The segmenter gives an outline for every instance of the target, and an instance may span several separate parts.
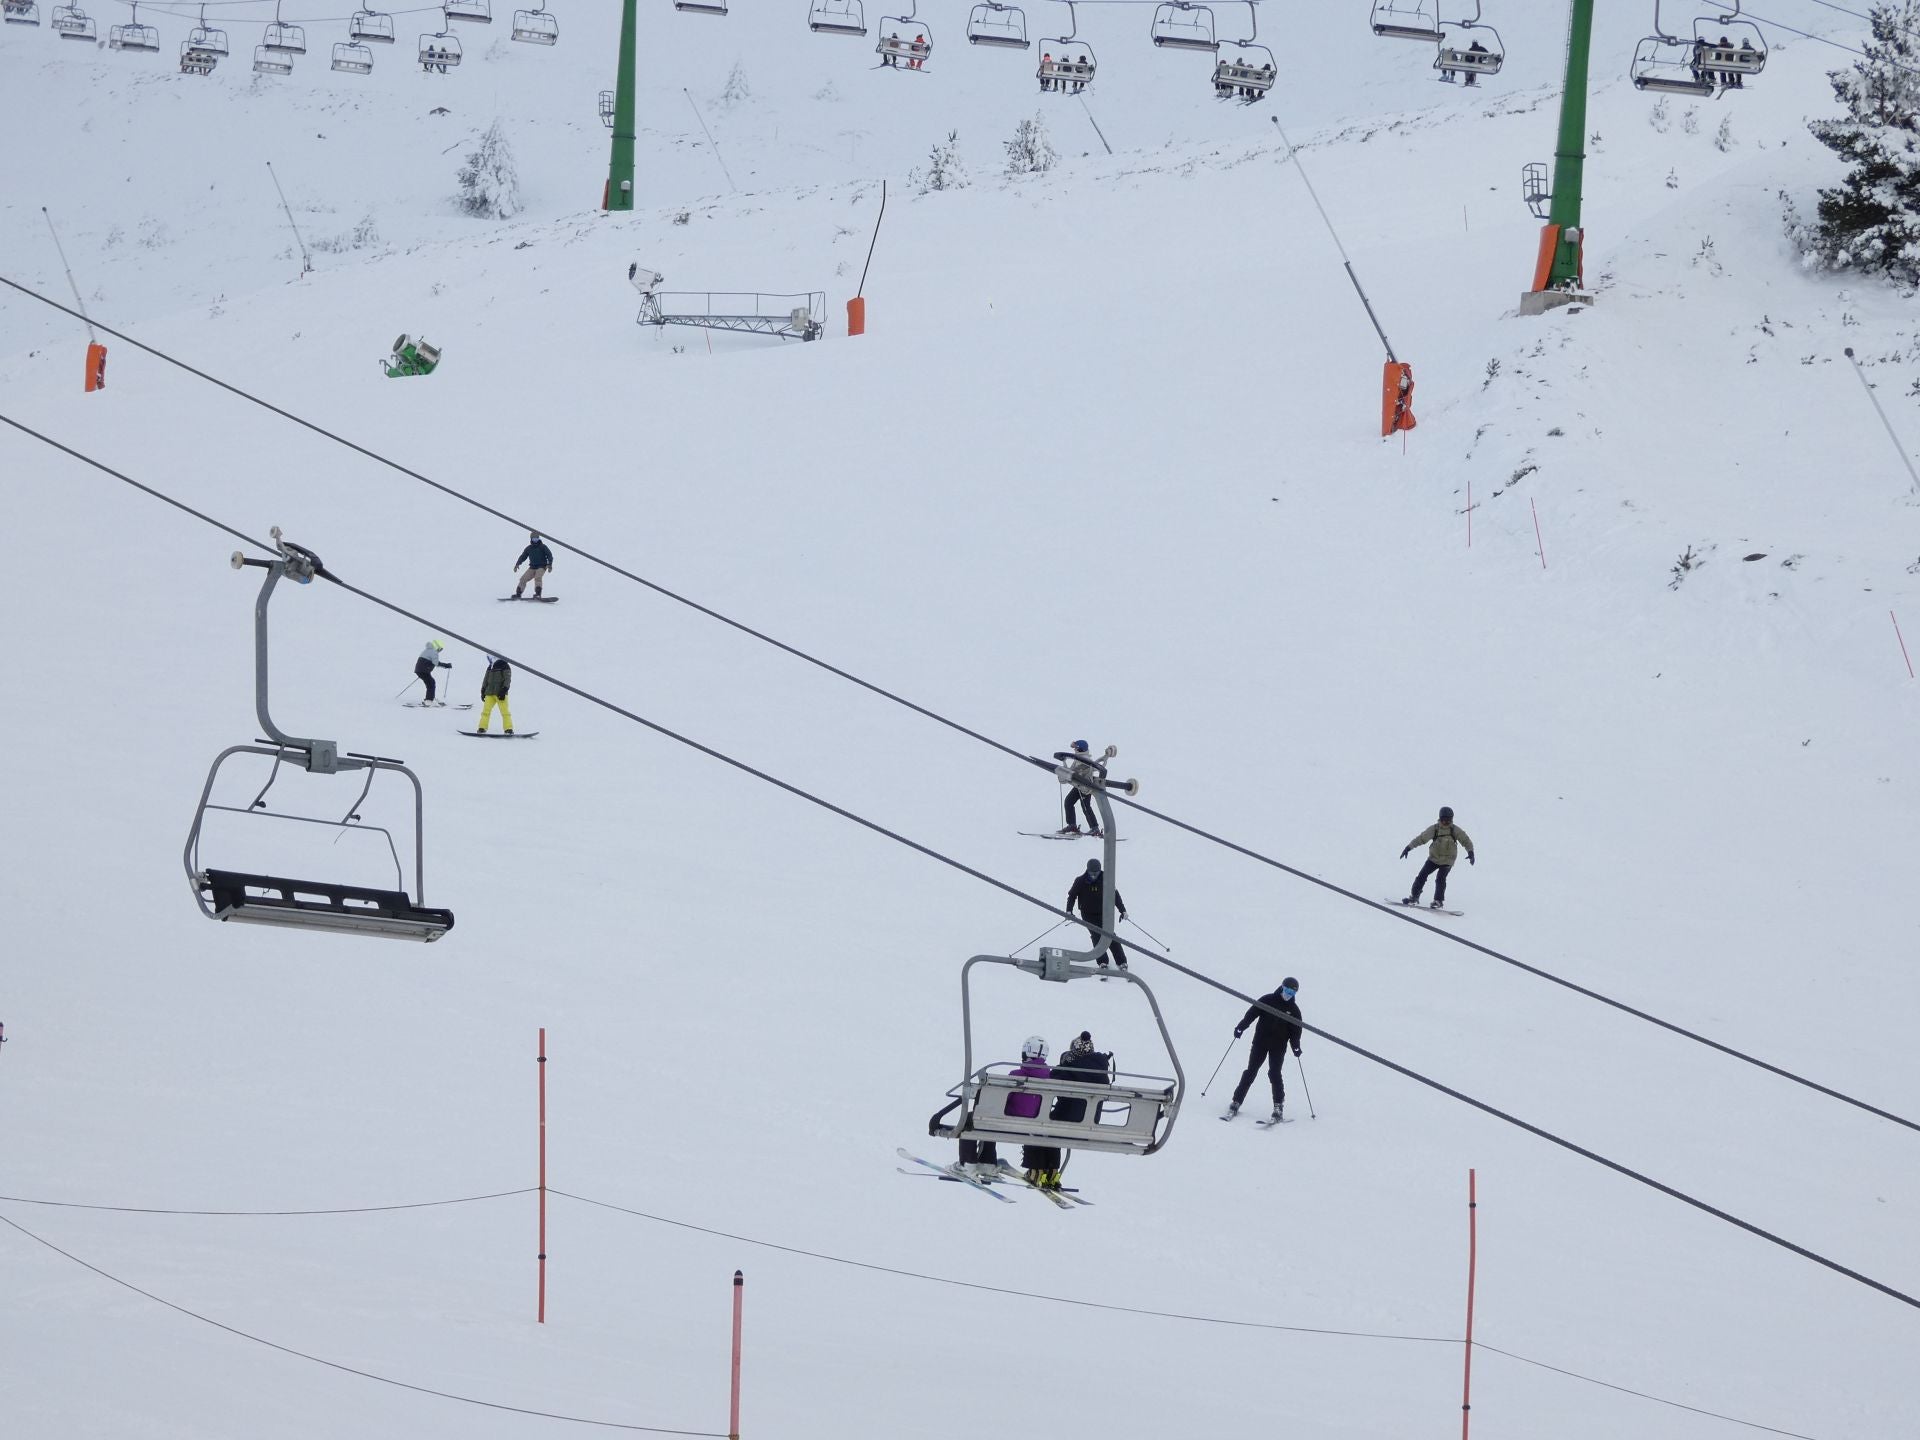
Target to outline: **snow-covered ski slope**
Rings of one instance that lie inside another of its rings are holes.
[[[1888,612],[1920,638],[1911,483],[1841,351],[1857,349],[1902,435],[1920,434],[1911,305],[1876,287],[1802,273],[1781,236],[1778,204],[1839,174],[1803,131],[1844,53],[1786,35],[1747,92],[1666,115],[1622,78],[1643,8],[1601,16],[1588,172],[1590,311],[1515,319],[1537,229],[1516,200],[1519,166],[1551,156],[1562,7],[1504,5],[1507,72],[1475,93],[1433,84],[1423,50],[1372,39],[1357,3],[1288,9],[1284,92],[1257,108],[1215,104],[1202,58],[1153,51],[1145,6],[1080,6],[1102,70],[1087,103],[1035,93],[1031,56],[968,50],[945,3],[928,74],[873,73],[870,44],[809,35],[801,0],[745,0],[723,21],[644,6],[639,209],[600,216],[615,6],[555,2],[564,35],[549,53],[470,27],[459,73],[420,75],[410,32],[363,79],[327,73],[320,19],[292,77],[254,80],[244,59],[270,6],[223,11],[236,57],[202,80],[173,71],[189,7],[141,7],[166,49],[139,59],[0,29],[0,274],[64,298],[46,204],[98,318],[379,452],[1028,752],[1116,741],[1147,802],[1371,897],[1407,883],[1399,847],[1449,803],[1488,864],[1455,871],[1449,929],[1911,1118],[1920,1105],[1912,1029],[1915,705]],[[1468,1167],[1480,1180],[1479,1341],[1622,1389],[1479,1351],[1473,1432],[1486,1440],[1754,1433],[1631,1391],[1825,1440],[1920,1434],[1913,1309],[1310,1036],[1283,1131],[1214,1124],[1245,1048],[1198,1097],[1242,1007],[1149,963],[1193,1092],[1163,1154],[1072,1163],[1094,1208],[1067,1213],[894,1173],[960,1070],[959,963],[1041,931],[1041,911],[521,672],[511,701],[532,745],[463,747],[465,717],[396,703],[427,631],[329,586],[282,587],[274,606],[276,720],[417,767],[427,787],[427,898],[459,919],[431,948],[208,924],[194,909],[177,857],[208,762],[256,735],[249,644],[257,574],[227,568],[235,540],[0,426],[8,562],[6,956],[0,967],[0,1218],[173,1305],[303,1354],[448,1395],[624,1425],[724,1433],[731,1271],[748,1275],[744,1434],[804,1439],[1017,1430],[1126,1436],[1450,1434],[1459,1403]],[[1018,837],[1058,815],[1048,777],[562,552],[545,607],[500,605],[523,533],[112,340],[108,390],[82,396],[79,327],[11,291],[0,300],[0,412],[246,532],[280,526],[348,581],[1052,901],[1091,851]],[[1256,994],[1294,973],[1307,1020],[1910,1294],[1920,1291],[1920,1137],[1154,821],[1125,815],[1119,888],[1175,958]],[[5,1227],[0,1387],[10,1437],[548,1436],[579,1426],[397,1388],[250,1343],[127,1290]],[[1133,1070],[1162,1066],[1125,986],[983,982],[975,1034],[995,1056],[1088,1027]],[[836,324],[813,346],[634,327],[633,260],[686,289],[826,290]],[[534,1325],[535,1197],[300,1219],[54,1209],[24,1200],[203,1211],[386,1206],[522,1190],[535,1181],[535,1033],[548,1027],[551,1184],[652,1218],[550,1198],[548,1324]],[[1407,443],[1377,440],[1379,349],[1269,116],[1286,124],[1419,390]],[[216,817],[209,861],[377,879],[365,835],[298,851],[269,825]],[[496,116],[519,156],[528,210],[506,225],[454,213],[454,170]],[[1046,177],[998,179],[999,143],[1039,108],[1065,160]],[[905,175],[955,129],[973,187],[919,197]],[[374,364],[402,329],[446,347],[435,376],[390,383]],[[864,340],[839,335],[888,178]],[[1846,15],[1775,0],[1776,19],[1858,43]],[[316,253],[305,279],[264,166],[271,159]],[[275,791],[343,814],[356,789],[291,775]],[[903,1277],[901,1270],[1122,1308],[1092,1309]],[[477,699],[479,649],[453,642],[455,698]]]

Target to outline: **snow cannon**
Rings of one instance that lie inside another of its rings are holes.
[[[389,378],[432,374],[440,361],[442,351],[422,338],[415,340],[403,332],[393,344],[391,356],[382,365]]]

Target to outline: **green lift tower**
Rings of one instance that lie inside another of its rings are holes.
[[[603,211],[631,211],[634,206],[635,151],[636,25],[637,0],[622,0],[622,18],[613,121],[609,175],[603,195]]]
[[[1521,314],[1538,315],[1556,307],[1591,298],[1582,291],[1584,231],[1581,212],[1588,87],[1594,0],[1571,0],[1566,72],[1560,114],[1557,146],[1550,186],[1543,165],[1528,165],[1524,179],[1527,203],[1547,221],[1541,233],[1532,286],[1521,300]]]

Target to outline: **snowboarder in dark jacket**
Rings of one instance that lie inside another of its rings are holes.
[[[1236,1038],[1242,1036],[1249,1026],[1255,1027],[1248,1065],[1235,1088],[1230,1106],[1223,1118],[1232,1118],[1240,1109],[1263,1063],[1268,1065],[1274,1104],[1273,1120],[1283,1119],[1284,1093],[1282,1065],[1288,1047],[1297,1058],[1300,1053],[1301,1013],[1295,1001],[1299,982],[1289,975],[1277,990],[1259,998],[1259,1002],[1248,1010],[1234,1031]],[[1269,1007],[1292,1019],[1269,1013],[1263,1007]]]
[[[522,565],[528,567],[516,586],[514,599],[521,598],[523,589],[530,580],[533,584],[535,598],[541,597],[544,578],[553,566],[554,558],[550,549],[542,540],[540,534],[536,531],[530,533],[529,544],[525,547],[516,561],[514,569],[518,573]]]
[[[1435,876],[1435,898],[1430,908],[1444,909],[1448,874],[1457,860],[1460,850],[1464,849],[1470,864],[1476,863],[1474,845],[1467,833],[1453,824],[1454,812],[1450,806],[1439,809],[1437,823],[1428,827],[1413,838],[1400,854],[1404,860],[1414,847],[1423,844],[1429,845],[1428,856],[1417,876],[1409,894],[1401,903],[1410,905],[1419,903],[1427,877]]]
[[[1096,947],[1100,945],[1106,879],[1100,859],[1088,860],[1085,870],[1070,886],[1065,909],[1078,911],[1088,928],[1092,944]],[[1120,969],[1127,968],[1126,952],[1117,937],[1112,940],[1110,951],[1101,954],[1098,964],[1103,968],[1107,965],[1109,952]],[[1126,919],[1127,907],[1116,889],[1113,896],[1118,919]]]
[[[492,712],[497,708],[503,721],[505,735],[513,735],[513,724],[507,698],[511,683],[511,668],[507,659],[489,654],[482,687],[482,707],[477,729],[480,734],[487,733]]]

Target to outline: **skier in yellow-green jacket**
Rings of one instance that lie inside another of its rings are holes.
[[[1439,809],[1437,822],[1416,835],[1400,853],[1404,860],[1415,847],[1424,844],[1429,846],[1427,857],[1413,883],[1410,893],[1401,903],[1410,905],[1419,904],[1425,883],[1430,875],[1435,878],[1435,896],[1430,908],[1444,909],[1448,874],[1463,848],[1470,864],[1476,863],[1474,845],[1468,834],[1453,823],[1453,808],[1444,806]]]

